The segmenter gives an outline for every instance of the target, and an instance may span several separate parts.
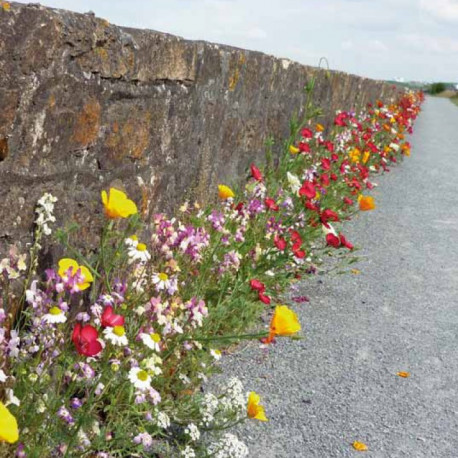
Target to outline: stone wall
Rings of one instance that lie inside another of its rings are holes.
[[[39,6],[0,2],[0,194],[0,250],[13,241],[27,241],[33,224],[33,208],[38,198],[47,190],[60,198],[56,213],[61,220],[72,218],[79,222],[89,236],[101,219],[100,190],[112,184],[125,187],[130,195],[141,204],[144,215],[159,210],[172,210],[174,206],[188,198],[203,200],[214,194],[217,182],[233,183],[244,176],[251,160],[262,161],[265,139],[272,134],[278,146],[287,135],[290,117],[304,105],[304,85],[313,76],[318,77],[314,99],[325,111],[324,124],[329,123],[336,109],[357,107],[377,98],[387,99],[394,94],[394,89],[380,82],[339,72],[328,72],[261,53],[198,41],[191,41],[163,33],[119,27],[88,14],[83,15]]]

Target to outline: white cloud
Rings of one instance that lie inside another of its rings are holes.
[[[421,53],[425,53],[443,55],[458,54],[458,39],[454,39],[446,37],[438,37],[416,34],[407,34],[401,37],[404,44],[411,49]],[[457,78],[458,80],[458,73]]]
[[[422,11],[433,16],[435,18],[441,21],[450,22],[458,22],[458,0],[421,0],[420,6]]]
[[[349,50],[353,48],[354,45],[353,44],[352,40],[346,40],[342,42],[340,46],[341,46],[341,49],[345,50]]]
[[[381,41],[376,39],[374,40],[370,40],[368,44],[368,47],[369,51],[378,52],[384,52],[388,51],[388,47]]]

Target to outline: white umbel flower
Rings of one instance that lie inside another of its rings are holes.
[[[183,458],[195,458],[196,456],[194,449],[192,448],[188,445],[181,452],[180,456]]]
[[[191,440],[195,442],[199,440],[200,436],[200,432],[198,428],[195,424],[191,423],[184,429],[184,432]]]
[[[157,426],[158,426],[163,429],[165,429],[169,428],[171,423],[170,420],[169,416],[164,412],[159,412],[157,413],[156,422]]]
[[[132,384],[138,389],[142,390],[146,390],[150,388],[151,377],[148,372],[138,367],[133,367],[129,372],[128,377]]]
[[[230,433],[226,433],[218,442],[210,444],[208,451],[211,456],[217,458],[225,458],[229,457],[234,458],[243,458],[247,457],[249,452],[247,446],[242,442],[234,435]]]

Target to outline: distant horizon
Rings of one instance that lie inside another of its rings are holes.
[[[89,0],[44,0],[41,5],[83,13],[93,11],[96,16],[106,19],[117,26],[152,30],[179,36],[189,40],[201,40],[261,52],[307,65],[317,67],[320,59],[325,57],[330,69],[375,79],[389,81],[403,80],[413,82],[458,82],[458,0],[381,0],[376,3],[366,0],[296,0],[270,1],[266,5],[260,0],[172,0],[165,2],[158,0],[140,1],[100,0],[96,3]]]

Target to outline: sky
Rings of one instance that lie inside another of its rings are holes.
[[[263,52],[309,65],[317,65],[322,57],[326,57],[330,68],[377,79],[391,79],[400,78],[418,81],[449,81],[458,82],[458,0],[91,0],[40,0],[43,5],[81,12],[90,11],[114,24],[132,27],[152,29],[181,36],[188,39],[197,39],[226,44]]]

